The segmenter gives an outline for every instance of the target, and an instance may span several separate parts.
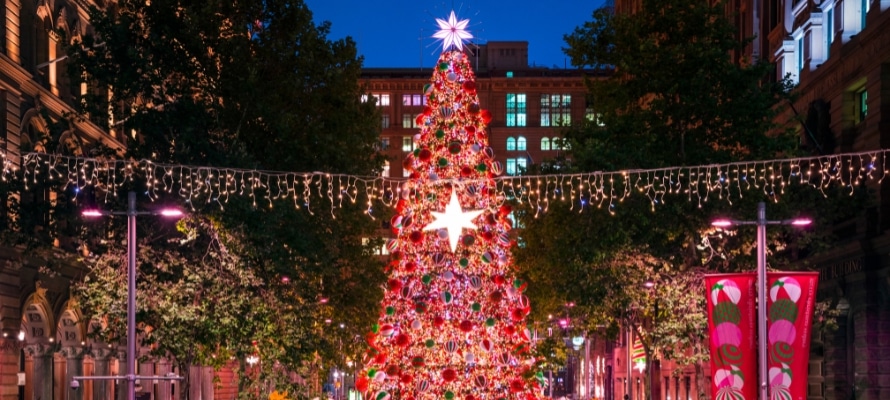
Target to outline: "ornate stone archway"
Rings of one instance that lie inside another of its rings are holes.
[[[34,292],[25,300],[22,315],[22,328],[24,347],[26,356],[25,367],[25,399],[46,399],[53,398],[52,363],[56,347],[54,334],[55,330],[54,318],[51,306],[46,297],[46,288],[38,281]]]

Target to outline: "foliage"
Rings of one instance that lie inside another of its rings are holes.
[[[521,275],[529,281],[529,297],[539,310],[534,316],[538,320],[569,303],[576,304],[571,312],[586,323],[586,328],[615,338],[620,326],[632,328],[640,338],[650,361],[654,352],[681,365],[697,365],[707,357],[706,318],[701,278],[703,274],[755,269],[754,228],[719,232],[709,227],[710,220],[720,215],[741,220],[755,220],[757,202],[768,202],[768,218],[775,221],[803,214],[814,217],[815,227],[802,232],[783,226],[769,227],[769,260],[771,267],[801,266],[800,259],[825,250],[836,240],[831,227],[860,213],[868,199],[861,188],[816,189],[804,184],[779,188],[757,187],[733,200],[715,196],[700,203],[691,201],[688,193],[669,193],[654,208],[647,197],[633,194],[610,209],[577,202],[573,206],[554,199],[545,211],[525,205],[517,209],[520,247],[513,252]],[[772,122],[790,88],[787,82],[769,82],[770,65],[740,58],[746,43],[735,38],[735,29],[725,16],[723,5],[679,0],[643,0],[639,13],[614,15],[608,8],[595,11],[593,19],[564,37],[573,65],[610,71],[609,77],[588,79],[589,99],[599,119],[570,127],[563,132],[570,145],[570,162],[559,160],[541,167],[560,166],[560,172],[611,171],[771,159],[799,154],[796,134],[778,129]]]
[[[93,34],[75,38],[67,50],[72,81],[86,83],[90,89],[81,97],[82,116],[110,129],[118,139],[127,142],[126,157],[165,163],[297,171],[324,171],[369,175],[377,172],[382,159],[374,148],[381,127],[374,102],[363,102],[359,79],[362,61],[351,38],[328,41],[329,24],[314,25],[310,10],[300,0],[179,2],[125,0],[108,9],[90,9]],[[152,303],[139,318],[153,330],[145,337],[158,351],[173,354],[179,361],[219,365],[228,353],[240,360],[255,339],[264,359],[277,359],[280,364],[262,363],[262,380],[279,382],[290,393],[298,393],[287,374],[343,363],[343,354],[354,354],[355,336],[373,321],[382,275],[382,264],[369,251],[379,223],[365,215],[365,207],[349,204],[335,211],[305,204],[257,203],[261,197],[233,196],[226,202],[179,193],[163,194],[156,202],[175,201],[184,196],[190,212],[202,223],[183,226],[188,243],[153,241],[139,254],[148,277],[140,285],[141,297]],[[113,279],[110,262],[120,256],[121,247],[92,239],[91,247],[101,260],[80,294],[97,301],[115,287],[96,282]],[[126,184],[119,190],[143,192],[153,182],[147,179]],[[148,225],[140,227],[140,237],[164,237]],[[110,225],[108,237],[121,238],[121,225]],[[95,303],[94,309],[114,311],[108,303]],[[103,207],[122,209],[121,204],[105,203]]]

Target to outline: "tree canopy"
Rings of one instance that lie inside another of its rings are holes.
[[[707,329],[701,280],[703,273],[754,270],[753,229],[729,233],[710,228],[710,220],[720,215],[742,220],[756,218],[756,202],[767,202],[769,219],[785,219],[802,213],[815,217],[815,228],[800,233],[785,227],[770,227],[770,266],[783,266],[825,248],[832,241],[831,226],[857,213],[857,207],[841,207],[837,201],[803,185],[775,191],[761,187],[733,200],[715,197],[701,203],[689,201],[685,192],[665,196],[654,206],[646,196],[632,195],[610,209],[584,204],[551,204],[545,213],[527,206],[518,208],[520,247],[515,250],[516,263],[529,282],[529,295],[539,318],[566,312],[565,303],[574,305],[568,312],[587,324],[579,329],[617,335],[619,326],[634,329],[647,352],[654,350],[682,364],[697,364],[708,349],[704,340]],[[569,127],[563,133],[571,149],[568,162],[556,162],[560,172],[614,171],[775,159],[801,154],[796,133],[775,125],[773,119],[791,87],[786,81],[770,82],[771,64],[741,57],[746,41],[738,39],[723,4],[677,0],[643,0],[639,12],[615,15],[608,7],[594,12],[591,20],[564,37],[573,65],[607,71],[607,77],[588,79],[588,100],[597,118]],[[861,191],[852,197],[844,196],[843,201],[863,202]]]
[[[285,171],[319,171],[371,175],[378,171],[383,160],[375,148],[380,130],[379,115],[373,102],[364,101],[359,79],[362,63],[352,39],[328,40],[330,23],[314,24],[311,11],[299,0],[208,1],[198,2],[125,0],[90,10],[91,34],[75,38],[68,50],[70,75],[89,89],[81,96],[82,115],[105,127],[127,144],[125,157],[164,163]],[[140,228],[140,237],[170,237],[175,239],[154,241],[141,254],[140,319],[152,327],[148,339],[157,351],[183,363],[208,362],[206,355],[227,352],[238,359],[257,351],[293,371],[320,358],[342,364],[354,343],[354,337],[373,321],[383,279],[382,264],[370,252],[379,222],[365,215],[365,208],[348,204],[336,210],[311,211],[303,204],[264,201],[246,196],[231,196],[225,203],[216,199],[188,198],[184,205],[193,218],[180,224],[179,232],[156,235],[149,224]],[[87,298],[121,300],[110,296],[122,270],[109,267],[120,254],[120,246],[102,246],[91,231],[84,234],[94,251],[93,271],[79,295]],[[113,304],[85,302],[87,311],[109,312]],[[147,182],[135,182],[120,189],[144,192]],[[115,224],[107,235],[121,239],[121,224]],[[181,200],[176,192],[160,201]]]

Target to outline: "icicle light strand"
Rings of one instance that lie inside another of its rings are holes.
[[[629,196],[645,196],[650,202],[653,210],[666,201],[685,199],[699,205],[715,200],[729,202],[755,191],[777,199],[788,185],[807,185],[826,195],[826,189],[837,186],[853,189],[866,183],[880,183],[888,174],[887,165],[888,149],[811,157],[652,169],[528,176],[494,176],[501,199],[513,199],[527,204],[544,213],[553,201],[571,200],[571,210],[603,209],[611,213]],[[224,207],[231,196],[247,196],[258,206],[272,207],[276,201],[293,202],[293,207],[314,213],[312,199],[327,199],[324,205],[332,212],[346,204],[361,204],[371,216],[375,200],[387,206],[394,206],[405,179],[315,172],[283,172],[156,163],[148,160],[133,161],[79,157],[44,153],[24,153],[18,166],[2,154],[3,170],[2,181],[21,177],[26,189],[43,179],[79,189],[90,187],[105,191],[105,202],[123,185],[138,177],[145,177],[150,196],[156,197],[161,192],[178,194],[187,204],[202,201]],[[434,184],[449,184],[450,180],[440,179]],[[460,180],[464,184],[473,184],[472,180]]]

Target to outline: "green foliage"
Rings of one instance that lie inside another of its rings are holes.
[[[587,330],[616,337],[620,326],[634,329],[651,361],[654,352],[683,366],[707,360],[707,327],[702,276],[706,273],[754,270],[754,228],[720,232],[710,227],[710,221],[720,215],[748,221],[756,218],[756,203],[768,202],[768,219],[779,220],[804,214],[815,218],[814,227],[803,232],[787,227],[769,227],[769,262],[772,267],[785,267],[802,258],[826,250],[835,239],[832,227],[859,214],[869,198],[861,188],[816,188],[804,184],[777,187],[759,186],[729,198],[715,193],[699,203],[688,193],[667,194],[654,205],[646,196],[633,193],[613,207],[552,199],[545,209],[519,204],[515,214],[522,229],[514,255],[519,274],[529,282],[528,295],[538,311],[532,316],[539,321],[571,301],[574,321],[584,321]],[[608,77],[588,79],[589,99],[602,124],[589,122],[567,128],[563,133],[571,145],[569,159],[545,163],[540,171],[559,164],[561,172],[612,171],[700,165],[790,157],[799,153],[796,134],[778,129],[772,121],[789,90],[788,82],[769,83],[770,65],[737,59],[745,44],[735,37],[736,30],[725,16],[723,5],[679,0],[644,0],[639,13],[614,15],[606,9],[594,12],[593,19],[564,37],[574,65],[609,71]]]
[[[113,12],[92,8],[89,15],[95,34],[76,38],[67,50],[72,81],[88,83],[89,91],[81,98],[82,116],[110,129],[127,142],[126,157],[165,163],[288,171],[320,171],[370,175],[380,168],[382,157],[373,149],[380,132],[379,114],[373,102],[361,102],[363,90],[359,82],[361,62],[352,39],[328,40],[329,24],[314,25],[310,10],[300,0],[179,2],[166,0],[116,2]],[[140,314],[140,320],[153,328],[147,339],[161,352],[173,354],[179,362],[218,365],[232,355],[242,361],[256,339],[261,359],[278,361],[261,363],[263,379],[291,388],[286,372],[308,373],[306,368],[328,368],[318,361],[342,363],[344,354],[354,354],[355,337],[373,322],[384,276],[381,263],[370,251],[379,223],[366,215],[367,205],[352,204],[345,192],[343,204],[335,210],[323,198],[329,194],[312,191],[311,204],[266,200],[259,181],[253,195],[234,193],[227,199],[204,198],[186,193],[159,194],[158,204],[186,197],[190,212],[201,222],[185,225],[186,243],[153,240],[140,254],[146,276],[139,288],[149,305]],[[91,301],[93,309],[115,315],[113,306],[98,301],[112,294],[110,262],[121,254],[119,244],[93,241],[92,247],[101,260],[80,293]],[[147,180],[131,182],[120,190],[146,191]],[[164,237],[163,232],[140,226],[140,237]],[[113,224],[105,235],[120,239],[121,226]],[[305,190],[294,182],[294,191]]]

